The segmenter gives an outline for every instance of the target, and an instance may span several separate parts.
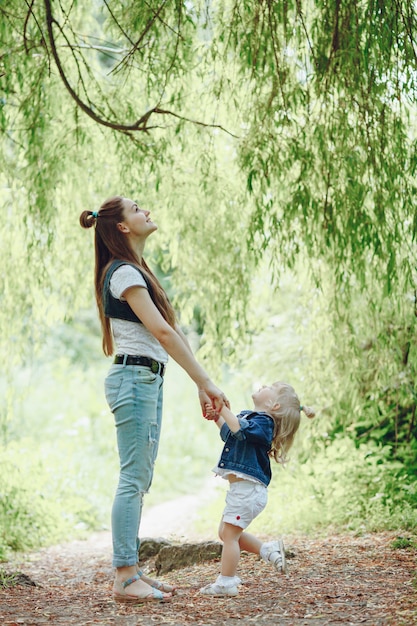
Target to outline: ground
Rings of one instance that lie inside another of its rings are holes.
[[[416,568],[416,551],[398,540],[393,533],[366,534],[361,536],[335,535],[320,538],[284,536],[289,553],[289,574],[285,576],[279,574],[256,556],[243,553],[238,573],[244,583],[237,598],[209,598],[199,594],[200,587],[215,579],[219,571],[219,561],[213,561],[169,572],[162,579],[178,586],[178,593],[169,604],[149,603],[133,606],[114,604],[111,595],[112,571],[110,565],[110,535],[106,532],[92,535],[87,541],[76,541],[38,551],[29,555],[21,555],[5,566],[28,576],[37,586],[24,584],[0,590],[0,624],[6,626],[32,626],[44,624],[61,626],[149,626],[154,625],[187,626],[193,624],[200,626],[326,626],[345,624],[363,624],[375,626],[410,626],[417,623]],[[162,507],[153,511],[154,518],[144,519],[144,527],[148,535],[161,536],[158,519],[166,528],[169,510]],[[176,511],[186,510],[187,500],[182,508],[177,506]],[[152,572],[152,560],[146,567]]]

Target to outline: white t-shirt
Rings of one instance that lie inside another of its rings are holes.
[[[143,324],[115,318],[111,318],[111,323],[117,354],[124,354],[150,357],[165,364],[168,360],[168,354],[159,342]],[[141,273],[133,267],[129,265],[122,265],[112,273],[110,284],[110,291],[112,296],[122,301],[126,301],[123,295],[129,287],[138,286],[148,289],[146,283]]]

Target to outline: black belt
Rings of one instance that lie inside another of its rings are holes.
[[[158,373],[162,377],[164,374],[165,368],[165,364],[148,357],[143,356],[125,355],[117,354],[114,359],[114,364],[122,364],[129,365],[142,366],[149,367],[153,373]]]

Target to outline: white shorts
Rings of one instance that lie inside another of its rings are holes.
[[[223,516],[222,521],[244,529],[265,509],[267,502],[267,487],[261,484],[250,481],[243,480],[231,483],[226,496],[226,506],[223,512]]]

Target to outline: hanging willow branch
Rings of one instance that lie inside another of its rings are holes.
[[[52,13],[51,0],[44,0],[46,15],[47,30],[49,43],[52,55],[54,59],[61,79],[68,92],[81,110],[97,123],[113,130],[129,134],[136,131],[145,132],[161,127],[157,125],[149,126],[148,124],[152,114],[171,116],[182,121],[209,128],[215,128],[223,131],[232,136],[235,136],[221,125],[215,124],[209,124],[198,120],[194,120],[169,110],[160,108],[159,104],[151,108],[136,121],[130,124],[124,124],[106,119],[95,112],[93,107],[86,104],[79,96],[70,83],[65,72],[59,56],[54,35],[54,24],[62,33],[62,28],[59,23],[54,17]],[[137,43],[135,49],[128,54],[133,54],[138,44]],[[148,23],[147,30],[151,27]],[[156,12],[154,19],[158,16]],[[31,4],[30,11],[33,9]],[[141,39],[145,34],[143,32]]]

